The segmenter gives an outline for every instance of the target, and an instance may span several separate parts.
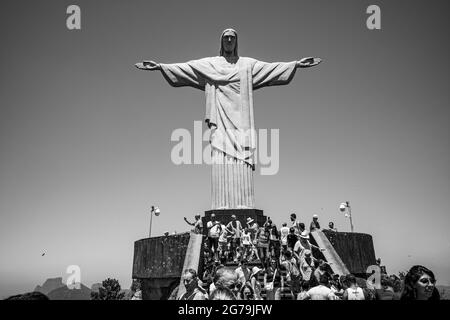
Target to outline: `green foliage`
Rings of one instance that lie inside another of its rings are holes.
[[[99,292],[92,292],[91,295],[91,300],[122,300],[124,296],[124,292],[121,292],[121,287],[118,280],[109,278],[108,278],[102,282],[102,287],[99,288]]]

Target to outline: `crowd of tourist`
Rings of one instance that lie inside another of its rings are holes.
[[[198,234],[202,234],[206,231],[207,236],[205,250],[205,257],[211,261],[219,262],[223,264],[230,262],[238,262],[244,259],[250,262],[259,261],[264,269],[269,266],[272,259],[278,260],[284,256],[289,251],[299,262],[308,255],[307,264],[312,262],[310,259],[312,247],[321,250],[325,250],[314,245],[309,242],[309,233],[320,228],[320,226],[317,215],[313,215],[309,230],[306,229],[305,224],[297,220],[296,213],[290,215],[291,225],[289,228],[287,223],[283,223],[279,230],[270,218],[261,226],[252,218],[247,218],[245,227],[233,214],[228,224],[223,224],[217,220],[214,214],[210,215],[210,220],[206,224],[206,229],[205,231],[200,214],[195,216],[195,221],[191,222],[184,218],[187,223],[195,228],[192,231]],[[329,222],[330,230],[336,232],[333,222]]]
[[[326,249],[315,246],[309,241],[311,232],[321,228],[319,222],[318,216],[314,215],[308,231],[303,223],[298,220],[294,212],[290,217],[290,226],[284,222],[279,230],[270,218],[260,227],[253,218],[248,218],[244,227],[234,214],[228,224],[219,223],[212,214],[203,231],[203,222],[198,214],[194,223],[184,220],[194,227],[194,232],[201,234],[206,233],[207,239],[204,249],[204,271],[202,275],[191,269],[185,270],[183,278],[186,292],[179,298],[185,300],[278,300],[282,299],[309,300],[439,300],[439,294],[435,286],[436,281],[432,271],[422,266],[415,266],[402,278],[395,275],[387,275],[383,267],[379,286],[370,285],[363,279],[351,274],[345,275],[334,274],[329,264],[318,256],[314,257],[313,252],[322,252]],[[337,232],[333,222],[329,222],[329,231]]]
[[[205,276],[202,281],[195,270],[191,269],[185,270],[183,280],[186,291],[179,299],[186,300],[281,300],[284,295],[284,299],[299,300],[440,300],[440,295],[435,285],[436,281],[433,272],[425,267],[417,265],[412,267],[403,279],[395,275],[381,274],[381,287],[369,286],[366,281],[351,274],[344,276],[329,273],[328,271],[320,272],[320,266],[314,271],[310,280],[304,280],[301,273],[296,274],[291,268],[296,268],[286,256],[283,263],[272,259],[267,269],[262,269],[257,266],[250,268],[244,259],[235,270],[222,266],[217,266],[213,272]]]

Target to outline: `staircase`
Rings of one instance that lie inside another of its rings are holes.
[[[292,300],[292,296],[289,288],[285,282],[285,287],[282,289],[281,294],[281,300]],[[265,301],[266,297],[266,291],[264,288],[264,275],[261,271],[258,276],[258,280],[260,283],[262,288],[261,289],[261,296]],[[234,270],[238,267],[238,263],[234,262],[227,262],[224,267],[225,269]],[[251,269],[255,266],[262,268],[261,263],[257,260],[258,261],[250,262],[247,264],[249,268],[250,269]],[[280,272],[281,276],[285,279],[286,279],[287,271],[283,268]],[[205,290],[209,289],[206,283],[204,283],[203,287]]]
[[[334,273],[341,275],[346,275],[350,273],[348,269],[343,262],[324,233],[319,230],[317,230],[310,233],[319,247],[326,249],[322,253],[329,264]],[[198,270],[203,242],[203,236],[200,234],[191,233],[190,238],[185,257],[182,272],[187,269],[191,269]],[[281,300],[292,300],[292,296],[288,286],[286,284],[281,293]],[[266,293],[263,286],[264,280],[264,276],[261,272],[258,277],[262,287],[261,295],[264,300],[266,297]],[[177,298],[179,298],[185,292],[185,288],[182,282],[183,274],[181,274],[179,288]],[[225,266],[226,269],[234,270],[238,267],[238,263],[234,262],[227,262]],[[255,266],[262,267],[260,262],[257,260],[248,263],[248,267],[251,269]],[[283,278],[286,279],[287,271],[281,268],[280,273]],[[206,283],[203,284],[204,290],[208,289]]]

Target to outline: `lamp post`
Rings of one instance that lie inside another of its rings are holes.
[[[160,211],[159,207],[152,206],[151,208],[150,219],[149,237],[149,238],[151,237],[152,225],[152,221],[153,213],[155,216],[159,216],[160,212]]]
[[[339,208],[341,212],[345,212],[346,209],[348,209],[348,213],[345,213],[345,216],[349,218],[351,228],[351,232],[354,232],[354,228],[352,220],[351,207],[349,201],[348,201],[341,203]]]

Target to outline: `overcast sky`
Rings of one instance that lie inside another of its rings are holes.
[[[126,288],[130,287],[134,241],[148,236],[150,205],[158,205],[163,213],[153,220],[153,235],[190,230],[182,219],[210,209],[210,168],[206,165],[174,165],[169,157],[175,144],[170,138],[174,129],[185,128],[193,133],[194,121],[203,121],[205,106],[204,93],[191,88],[171,88],[159,72],[146,72],[135,69],[133,64],[144,59],[170,63],[217,55],[220,47],[219,39],[222,29],[233,26],[239,34],[239,54],[265,61],[290,61],[309,56],[319,56],[325,61],[316,68],[299,70],[289,86],[264,88],[255,92],[254,100],[256,128],[280,129],[280,166],[278,174],[270,176],[255,175],[255,204],[278,224],[289,220],[289,213],[294,212],[307,224],[315,212],[324,226],[332,219],[339,231],[350,231],[349,222],[338,210],[339,202],[350,201],[353,211],[355,231],[372,234],[376,253],[391,274],[408,269],[414,264],[422,264],[435,271],[439,284],[450,284],[450,220],[449,43],[449,1],[270,1],[65,1],[1,1],[0,20],[1,47],[0,52],[0,297],[31,290],[49,277],[66,276],[67,265],[80,265],[82,282],[87,286],[113,276]],[[67,30],[66,9],[72,3],[81,7],[81,30]],[[381,30],[368,30],[366,9],[371,3],[381,6]]]

